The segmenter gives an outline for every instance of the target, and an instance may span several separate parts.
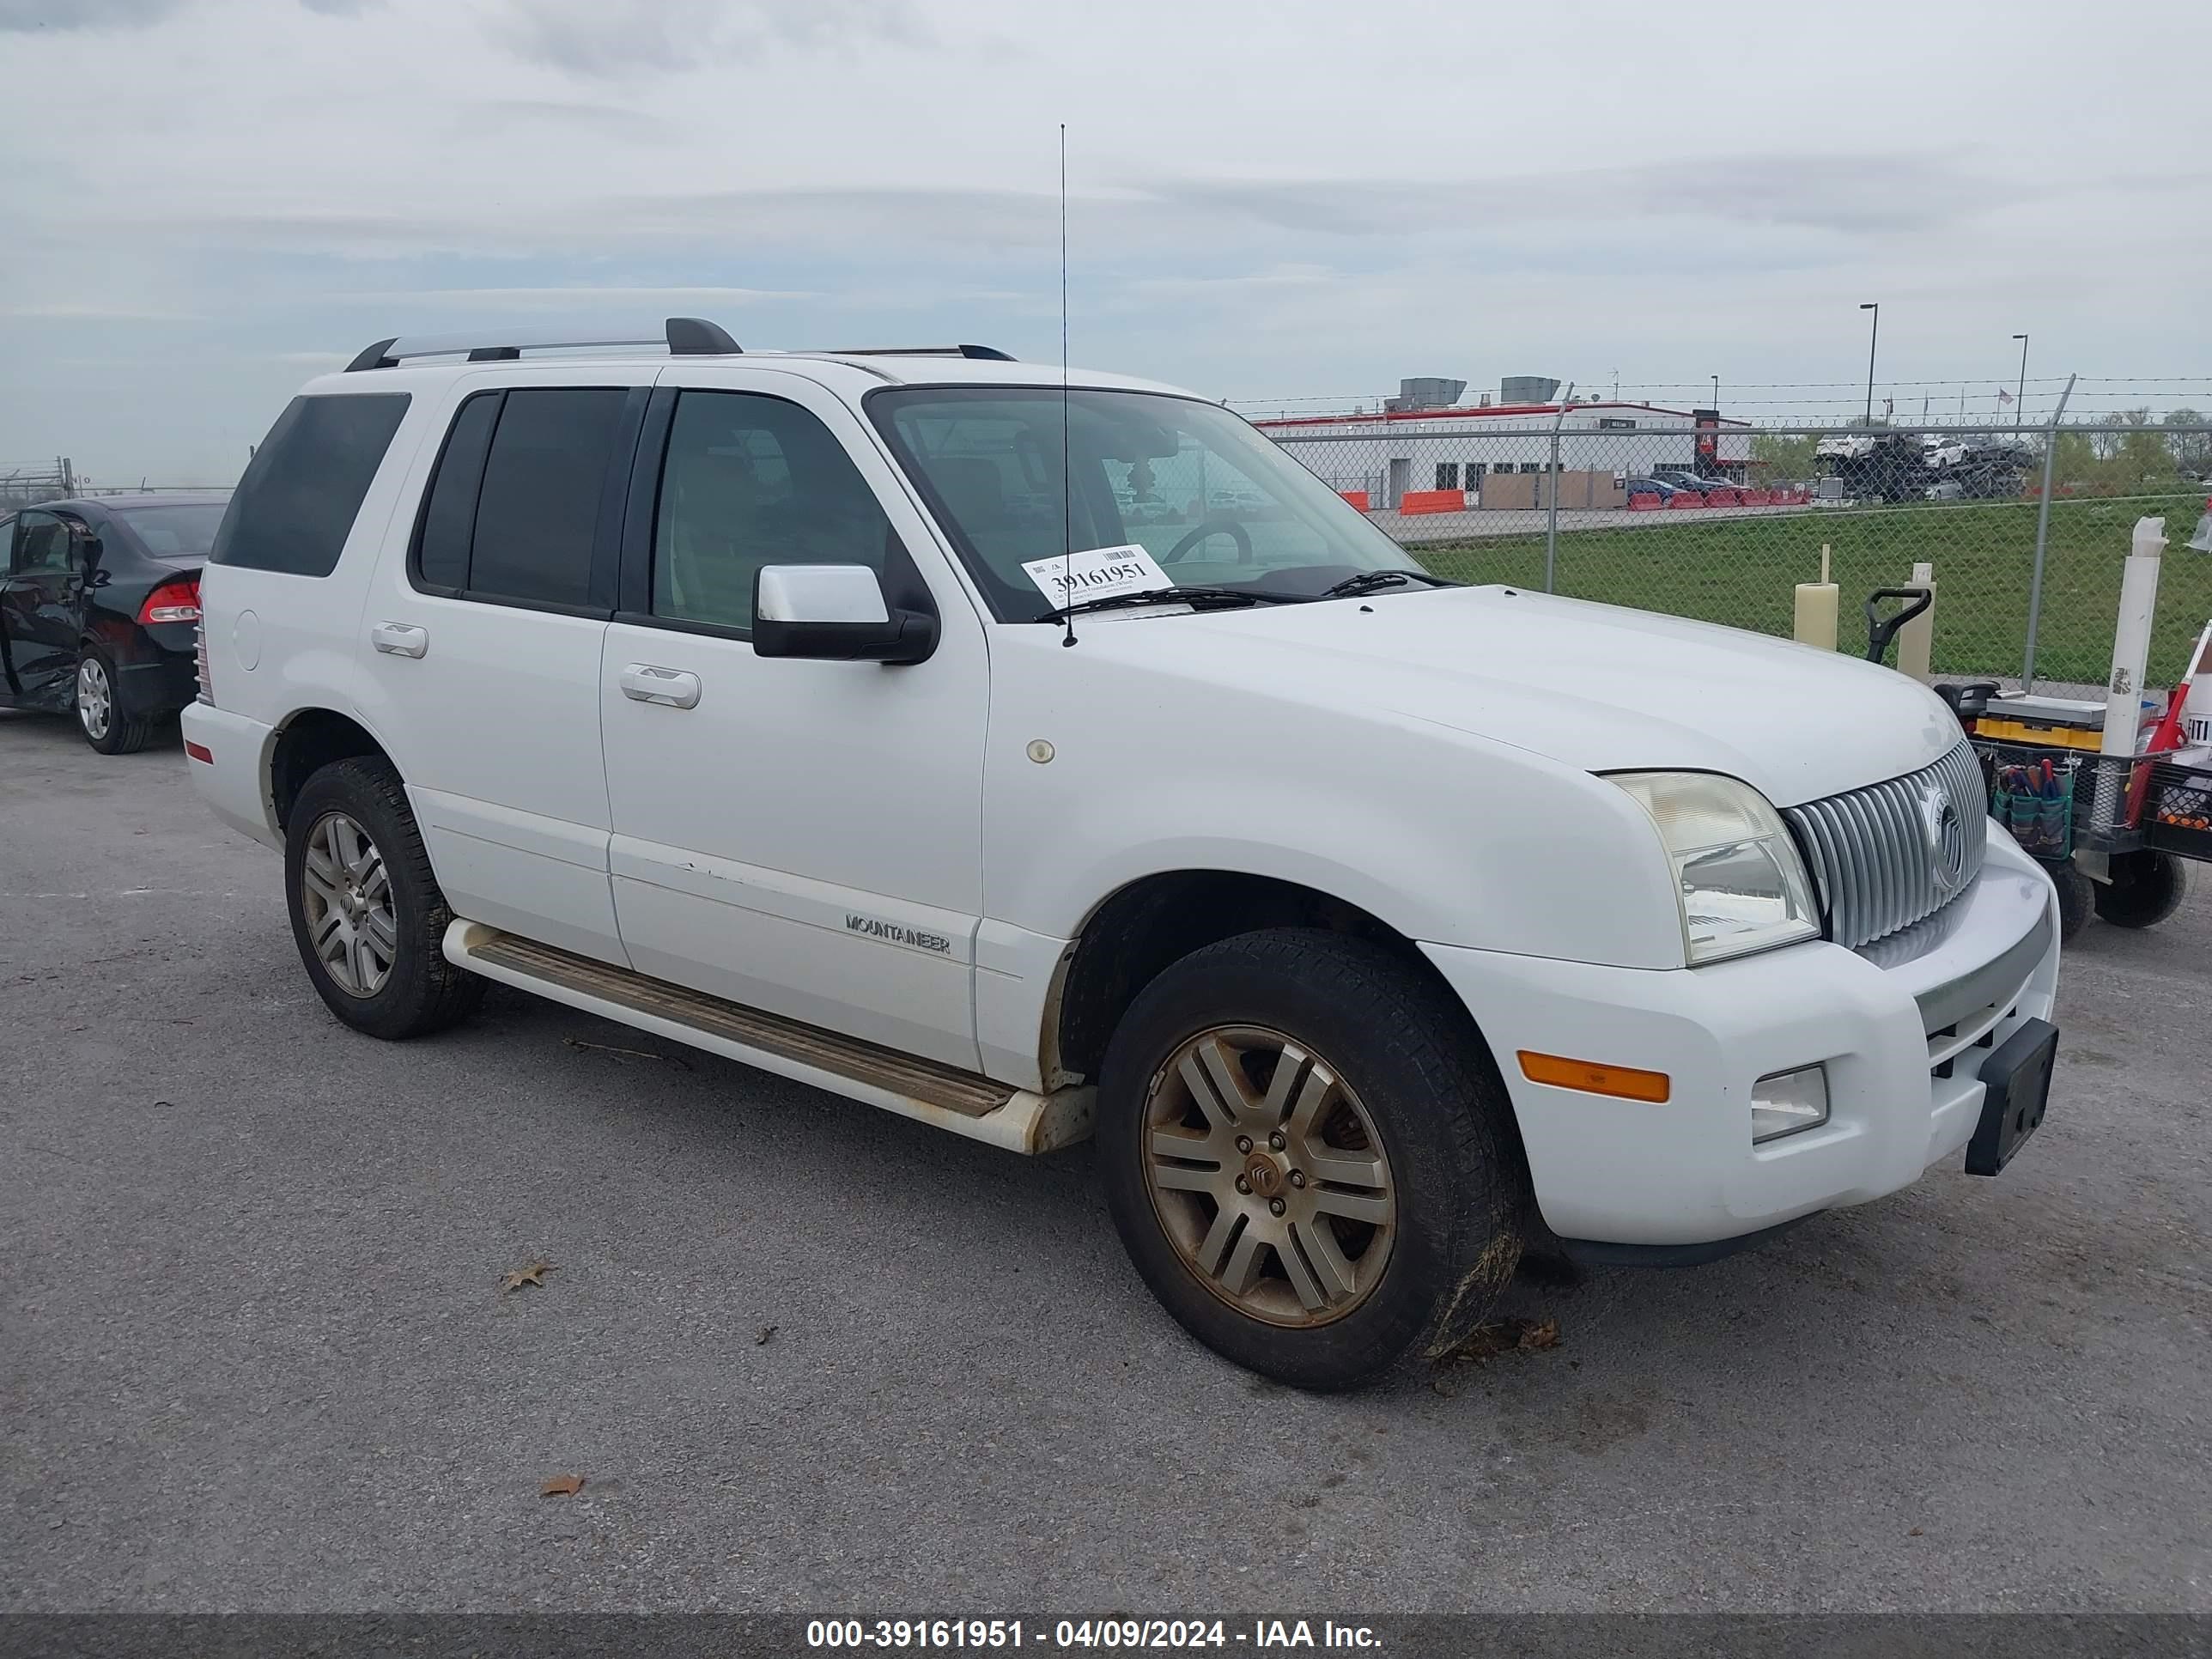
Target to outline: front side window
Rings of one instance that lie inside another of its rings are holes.
[[[684,391],[677,404],[663,467],[654,540],[652,605],[653,616],[742,630],[750,628],[755,575],[763,565],[800,563],[860,564],[884,574],[892,532],[882,507],[840,442],[817,418],[797,404],[768,396],[736,392]]]
[[[866,407],[909,475],[915,477],[1001,621],[1036,620],[1055,604],[1023,567],[1074,551],[1139,544],[1176,586],[1244,586],[1279,594],[1313,598],[1352,574],[1411,566],[1409,556],[1304,467],[1239,417],[1216,405],[1164,394],[1080,389],[1024,388],[943,387],[890,388],[870,393]],[[1062,467],[1064,408],[1067,466]]]
[[[215,538],[210,562],[316,577],[328,576],[335,568],[354,520],[410,401],[406,392],[296,397],[277,420],[245,470]]]

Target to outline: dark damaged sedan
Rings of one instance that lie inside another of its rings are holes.
[[[0,515],[0,544],[7,552],[3,586],[0,586],[0,706],[74,714],[88,742],[102,754],[131,753],[143,747],[155,727],[195,698],[199,574],[227,505],[227,493],[125,495],[51,501]]]

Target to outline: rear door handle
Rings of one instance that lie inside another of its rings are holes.
[[[420,659],[426,654],[428,642],[428,632],[424,627],[380,621],[371,628],[369,639],[378,653]]]
[[[695,708],[701,700],[702,686],[697,674],[651,665],[630,664],[621,669],[617,680],[624,695],[634,701],[685,709]]]

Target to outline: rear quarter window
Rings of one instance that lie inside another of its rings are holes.
[[[410,401],[409,394],[395,392],[296,397],[279,417],[244,473],[232,497],[210,554],[210,562],[316,577],[326,576],[334,569],[356,516]]]

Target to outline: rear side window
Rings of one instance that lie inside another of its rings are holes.
[[[471,593],[539,605],[590,606],[594,543],[611,462],[615,455],[629,392],[622,387],[514,389],[506,393],[483,469],[465,586]]]
[[[334,569],[360,507],[410,401],[404,392],[295,398],[278,419],[246,469],[215,539],[210,562],[309,576],[325,577]]]
[[[462,404],[440,458],[426,504],[416,556],[416,574],[421,585],[453,593],[466,587],[470,546],[474,529],[477,501],[493,430],[497,422],[503,392],[493,392],[473,395]]]

